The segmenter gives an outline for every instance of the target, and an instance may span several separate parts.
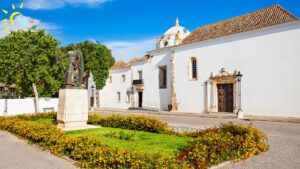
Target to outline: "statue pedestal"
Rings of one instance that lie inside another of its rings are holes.
[[[83,89],[63,89],[59,91],[59,97],[58,110],[57,117],[58,127],[64,130],[77,130],[89,128],[95,128],[88,125],[87,126],[88,114],[88,94],[87,90]]]

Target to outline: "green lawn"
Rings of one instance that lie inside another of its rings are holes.
[[[104,144],[111,146],[117,146],[125,149],[132,150],[138,150],[157,153],[158,152],[163,153],[167,155],[175,155],[176,152],[186,146],[188,141],[194,139],[190,137],[180,137],[172,135],[158,134],[151,133],[147,132],[119,129],[115,128],[101,127],[102,128],[76,131],[70,131],[66,134],[71,137],[86,136],[90,136],[96,138]]]

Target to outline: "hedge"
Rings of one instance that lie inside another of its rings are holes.
[[[88,137],[83,137],[71,138],[67,136],[52,123],[35,122],[45,118],[54,120],[56,117],[56,113],[42,113],[44,114],[25,115],[21,115],[13,117],[8,117],[0,118],[0,129],[8,131],[15,134],[20,137],[25,139],[46,149],[57,155],[67,156],[77,161],[80,167],[85,168],[170,168],[178,168],[182,169],[187,168],[207,168],[211,166],[216,165],[229,160],[235,161],[253,156],[259,154],[268,150],[268,146],[265,142],[266,136],[264,133],[250,125],[246,126],[242,125],[226,124],[196,132],[179,133],[169,129],[166,123],[161,122],[159,119],[140,116],[124,116],[116,115],[104,117],[97,115],[89,115],[89,123],[102,126],[145,131],[157,133],[164,133],[195,137],[183,151],[176,157],[170,157],[160,154],[154,154],[137,151],[130,151],[120,148],[107,146],[92,138]]]
[[[99,125],[105,127],[119,128],[133,130],[150,132],[155,133],[161,133],[165,132],[169,130],[167,123],[163,123],[162,121],[157,118],[153,117],[139,116],[130,115],[128,116],[114,115],[106,116],[102,116],[95,114],[90,114],[88,119],[88,123],[94,125]]]

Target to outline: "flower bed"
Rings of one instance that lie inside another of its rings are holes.
[[[15,117],[0,118],[0,129],[13,133],[20,137],[40,146],[45,149],[50,150],[53,154],[67,156],[79,162],[79,166],[83,168],[185,168],[188,166],[184,163],[177,162],[174,158],[160,154],[154,154],[137,151],[130,151],[119,148],[107,146],[102,144],[98,141],[90,137],[83,137],[71,138],[66,136],[64,132],[63,132],[54,125],[41,123],[32,121],[29,121]]]
[[[186,134],[198,138],[192,141],[191,141],[189,145],[177,158],[181,161],[186,161],[195,168],[208,168],[209,166],[216,165],[229,160],[236,161],[242,159],[248,158],[256,154],[259,154],[268,150],[268,146],[265,142],[266,138],[266,135],[257,129],[250,126],[239,125],[235,125],[231,123],[223,124],[219,127],[210,128],[205,130]]]
[[[224,161],[231,160],[235,161],[253,156],[253,155],[262,153],[268,149],[268,145],[265,143],[266,135],[257,129],[251,126],[235,125],[231,123],[208,129],[202,131],[180,134],[169,129],[166,124],[157,119],[137,116],[114,116],[102,117],[98,115],[89,115],[89,123],[111,127],[131,129],[156,133],[165,133],[195,137],[189,144],[177,157],[167,156],[160,154],[147,153],[140,151],[130,151],[120,148],[107,146],[96,140],[90,137],[79,137],[73,138],[69,137],[63,132],[56,127],[55,122],[51,123],[40,120],[45,118],[55,120],[56,113],[48,114],[23,115],[19,116],[0,118],[0,129],[8,131],[17,135],[50,151],[55,154],[67,156],[79,162],[79,166],[85,168],[207,168],[213,165],[216,165]]]

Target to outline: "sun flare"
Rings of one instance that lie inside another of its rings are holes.
[[[4,31],[6,31],[10,29],[10,25],[11,25],[15,24],[15,22],[14,18],[19,15],[24,15],[20,12],[14,10],[16,10],[16,7],[13,3],[12,5],[12,9],[13,11],[8,18],[9,19],[4,19],[0,22],[7,23],[11,24],[9,25],[7,25],[5,26]],[[10,13],[6,10],[2,9],[2,12],[6,15],[7,15]],[[19,9],[22,9],[24,4],[25,3],[21,3],[19,7]]]

